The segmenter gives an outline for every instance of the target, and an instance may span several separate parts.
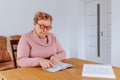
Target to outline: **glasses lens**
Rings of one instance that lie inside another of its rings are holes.
[[[44,27],[48,30],[49,30],[53,27],[49,26]]]
[[[44,25],[40,25],[40,28],[43,29],[44,29]]]

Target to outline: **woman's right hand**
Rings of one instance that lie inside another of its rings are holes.
[[[54,65],[50,60],[46,59],[40,59],[40,64],[43,69],[54,67]]]

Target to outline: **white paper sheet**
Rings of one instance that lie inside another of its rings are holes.
[[[95,64],[84,64],[83,67],[82,76],[89,77],[93,77],[106,78],[115,78],[113,79],[117,78],[115,76],[111,65],[107,65]]]

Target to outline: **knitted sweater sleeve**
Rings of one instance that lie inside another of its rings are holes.
[[[30,46],[25,39],[24,36],[22,37],[21,38],[18,44],[17,51],[17,61],[18,65],[22,67],[27,66],[39,66],[39,61],[40,57],[30,58],[29,56],[29,52],[31,48]]]
[[[60,60],[62,60],[66,58],[66,54],[64,50],[58,41],[56,37],[55,36],[55,40],[54,40],[56,44],[57,53],[54,55]]]

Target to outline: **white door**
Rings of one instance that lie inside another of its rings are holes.
[[[85,5],[85,16],[86,32],[86,57],[88,60],[104,63],[108,63],[110,61],[110,57],[112,56],[108,56],[105,54],[108,54],[108,43],[107,43],[108,38],[107,36],[108,32],[107,28],[108,30],[108,26],[106,26],[107,22],[107,11],[106,4],[107,0],[86,0]]]

